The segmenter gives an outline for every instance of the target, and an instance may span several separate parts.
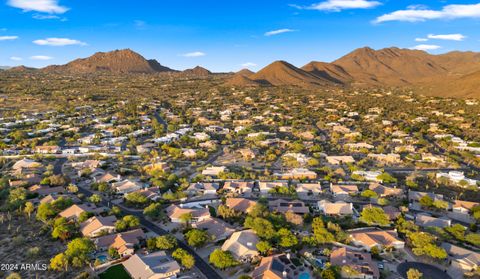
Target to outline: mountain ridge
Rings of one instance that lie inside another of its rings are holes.
[[[475,96],[480,97],[480,93],[476,88],[480,87],[480,53],[469,51],[455,51],[434,55],[420,50],[404,49],[396,47],[383,48],[376,50],[369,47],[358,48],[331,62],[312,61],[301,67],[297,67],[285,61],[279,60],[271,63],[255,73],[247,69],[225,75],[225,84],[233,86],[295,86],[308,88],[323,87],[402,87],[420,88],[427,94],[442,96]],[[182,71],[177,71],[162,65],[155,59],[148,60],[139,54],[129,49],[123,49],[106,52],[98,52],[88,57],[74,60],[63,65],[53,65],[40,69],[29,68],[23,66],[13,67],[3,72],[24,72],[67,73],[76,74],[106,72],[121,74],[149,74],[167,72],[177,72],[179,75],[205,77],[211,76],[212,72],[200,66]]]

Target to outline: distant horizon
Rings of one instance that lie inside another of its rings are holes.
[[[167,67],[175,71],[183,71],[197,67],[201,67],[210,70],[212,70],[200,64],[190,67],[182,69],[178,69],[165,64],[158,60],[150,57],[146,57],[141,53],[131,48],[124,48],[122,49],[115,49],[104,51],[97,51],[87,56],[74,58],[73,59],[62,64],[48,64],[44,66],[40,67],[31,67],[27,65],[21,64],[9,66],[10,65],[0,65],[0,69],[3,68],[13,68],[22,66],[36,69],[40,69],[51,66],[59,66],[64,65],[77,59],[83,59],[88,58],[92,56],[97,53],[105,53],[122,50],[130,50],[142,56],[147,60],[155,60],[163,66]],[[340,58],[351,53],[356,50],[364,48],[370,48],[372,47],[366,46],[356,48],[330,61],[323,61],[316,59],[311,60],[304,64],[298,65],[284,59],[279,59],[271,61],[267,64],[263,65],[259,65],[258,69],[252,69],[248,67],[241,68],[237,70],[227,71],[211,71],[214,73],[231,73],[237,72],[241,70],[247,69],[256,72],[273,63],[277,61],[283,61],[293,65],[298,68],[300,68],[311,62],[318,62],[331,63]],[[466,50],[464,51],[452,50],[444,52],[438,53],[433,54],[423,50],[418,50],[424,52],[430,55],[439,55],[446,54],[452,52],[471,52],[480,53],[475,51]],[[402,48],[394,46],[389,46],[391,47],[387,47],[376,49],[372,48],[373,50],[377,51],[383,49],[396,48],[404,50],[413,50],[408,48]]]
[[[480,3],[464,0],[433,1],[350,0],[305,0],[251,1],[216,3],[211,2],[203,3],[187,0],[179,2],[154,1],[116,2],[110,0],[100,1],[87,0],[79,2],[64,0],[46,0],[39,2],[28,0],[4,0],[0,15],[4,20],[0,25],[0,66],[24,66],[39,68],[54,64],[61,65],[77,58],[90,56],[95,52],[129,48],[149,59],[155,59],[164,65],[181,70],[199,65],[215,72],[231,72],[246,68],[256,71],[273,61],[283,60],[296,65],[303,65],[313,60],[330,62],[348,53],[352,50],[366,46],[377,49],[395,46],[400,48],[425,50],[432,54],[439,54],[454,51],[480,51]]]

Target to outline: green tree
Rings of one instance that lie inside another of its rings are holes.
[[[68,270],[69,262],[67,257],[64,253],[60,253],[58,254],[50,260],[50,268],[53,270],[60,271],[64,270],[66,271]]]
[[[294,246],[298,244],[298,239],[290,230],[283,228],[278,231],[278,235],[280,239],[279,244],[281,246],[287,248]]]
[[[172,257],[177,260],[180,261],[181,265],[188,269],[190,269],[195,265],[195,261],[194,257],[185,250],[180,248],[178,248],[172,253]]]
[[[120,256],[117,250],[118,249],[113,248],[115,247],[110,247],[108,250],[108,254],[111,259],[118,259]]]
[[[361,194],[362,197],[369,198],[378,198],[378,194],[375,192],[369,189],[365,189],[367,190],[364,190]]]
[[[178,245],[177,240],[174,236],[170,235],[162,235],[164,236],[160,236],[156,237],[156,248],[163,250],[169,250],[174,248]]]
[[[228,220],[229,219],[235,218],[239,216],[239,214],[232,209],[225,205],[219,205],[217,210],[218,214],[218,216],[220,216],[224,219]]]
[[[8,200],[8,202],[11,208],[16,209],[22,206],[25,202],[27,195],[25,188],[21,187],[17,187],[10,190]]]
[[[422,274],[419,270],[412,268],[410,268],[407,272],[407,279],[419,279],[423,278],[423,272]]]
[[[153,219],[156,219],[160,217],[162,213],[161,203],[152,203],[144,209],[143,214]]]
[[[265,241],[259,241],[256,245],[256,247],[260,253],[264,255],[268,255],[268,254],[272,248],[272,247],[269,242]]]
[[[179,219],[180,221],[185,224],[185,227],[189,227],[189,225],[191,221],[193,218],[193,217],[192,213],[185,213],[181,215],[180,214]]]
[[[426,207],[431,207],[433,206],[433,202],[434,202],[432,198],[430,196],[426,195],[421,198],[420,198],[419,202],[421,206]]]
[[[217,268],[222,269],[222,270],[231,267],[238,265],[238,263],[233,256],[230,251],[223,251],[220,249],[216,249],[210,254],[209,258],[209,262]]]
[[[93,194],[93,195],[89,197],[89,201],[95,204],[98,204],[102,202],[102,198],[101,196],[97,194]]]
[[[388,173],[385,172],[377,176],[377,179],[380,180],[385,183],[396,183],[397,181],[397,179],[392,176]]]
[[[49,219],[57,214],[57,212],[53,207],[51,203],[43,203],[38,206],[36,217],[39,220],[45,222]]]
[[[253,229],[257,235],[261,238],[266,239],[271,239],[276,235],[275,230],[271,222],[263,218],[257,217],[258,218],[253,218],[249,216],[245,219],[244,225],[245,227]]]
[[[209,239],[207,232],[197,229],[191,229],[185,234],[185,238],[186,238],[188,244],[193,247],[200,247],[204,245]]]
[[[25,205],[24,211],[26,215],[27,213],[27,215],[30,220],[31,214],[32,213],[33,213],[35,209],[35,206],[30,202],[26,202]]]
[[[361,213],[360,219],[359,220],[369,225],[371,225],[376,224],[382,226],[386,226],[390,224],[389,218],[388,217],[385,213],[383,209],[378,207],[364,207]]]
[[[476,233],[469,233],[471,234],[467,234],[465,238],[466,241],[476,246],[480,246],[480,234]]]
[[[62,240],[63,241],[70,238],[75,232],[75,227],[73,223],[71,223],[67,222],[66,218],[62,217],[55,219],[53,226],[52,237],[56,239],[58,238]]]
[[[335,239],[334,235],[327,230],[324,225],[324,223],[321,217],[315,217],[312,222],[312,226],[313,236],[316,243],[321,244],[322,244],[330,242],[335,241]]]
[[[85,238],[76,238],[70,242],[67,246],[67,251],[66,249],[65,254],[74,267],[82,267],[88,263],[90,254],[95,250],[95,246],[91,239]]]
[[[116,230],[120,232],[123,231],[124,231],[130,228],[134,228],[139,226],[140,225],[140,221],[138,218],[138,217],[131,215],[125,215],[121,220],[117,220],[115,224]]]

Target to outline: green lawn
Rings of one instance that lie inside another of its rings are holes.
[[[102,279],[131,279],[131,278],[124,268],[122,264],[118,264],[109,268],[104,272],[99,275],[99,278]]]

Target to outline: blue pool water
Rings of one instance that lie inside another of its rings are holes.
[[[101,262],[104,263],[107,261],[107,256],[105,255],[101,255],[96,258]]]
[[[310,279],[310,274],[308,273],[303,273],[299,275],[299,279]]]

